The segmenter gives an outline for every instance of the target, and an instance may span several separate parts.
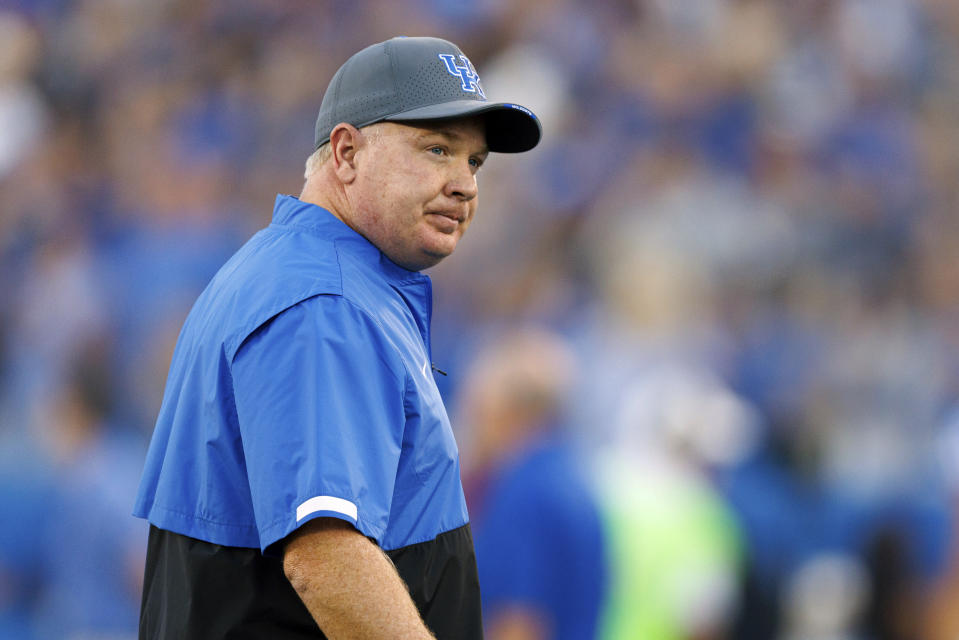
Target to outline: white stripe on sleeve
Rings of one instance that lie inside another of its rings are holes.
[[[347,500],[331,496],[316,496],[305,501],[296,508],[296,520],[299,522],[309,515],[319,511],[330,511],[342,514],[347,516],[355,522],[357,519],[357,506],[353,503]]]

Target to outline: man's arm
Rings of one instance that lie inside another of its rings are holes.
[[[283,560],[285,574],[323,632],[332,640],[343,638],[421,640],[434,638],[423,622],[403,582],[389,558],[373,543],[345,521],[334,518],[317,518],[305,524],[291,535],[285,549]]]

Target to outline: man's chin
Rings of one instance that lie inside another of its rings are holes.
[[[428,250],[424,250],[422,262],[425,264],[416,270],[425,269],[434,266],[452,254],[453,250],[446,251]]]
[[[423,243],[421,252],[425,259],[432,260],[434,264],[453,254],[458,244],[459,239],[458,234],[454,235],[444,236],[437,241]]]
[[[394,263],[410,271],[420,271],[434,266],[450,255],[452,251],[432,249],[424,249],[414,256],[398,256],[396,257],[387,255]]]

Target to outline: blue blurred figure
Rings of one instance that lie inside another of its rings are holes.
[[[135,638],[147,529],[129,514],[139,472],[138,462],[144,454],[144,444],[138,435],[125,432],[108,422],[113,387],[109,372],[109,350],[101,341],[94,341],[81,351],[61,389],[54,393],[37,423],[38,439],[45,450],[46,472],[53,488],[48,494],[39,530],[33,532],[38,561],[35,568],[39,582],[32,613],[32,631],[38,640],[82,638]]]
[[[464,430],[475,440],[463,448],[471,454],[465,483],[473,525],[484,612],[484,624],[488,638],[580,640],[596,637],[605,592],[606,572],[603,532],[597,504],[575,448],[559,427],[559,409],[569,387],[574,366],[572,357],[561,338],[541,330],[524,330],[499,337],[476,358],[466,379],[461,405]]]

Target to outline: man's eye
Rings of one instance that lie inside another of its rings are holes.
[[[470,158],[469,160],[470,166],[478,169],[482,166],[483,162],[477,158]]]
[[[442,147],[433,147],[428,150],[435,155],[443,155],[445,151]]]

